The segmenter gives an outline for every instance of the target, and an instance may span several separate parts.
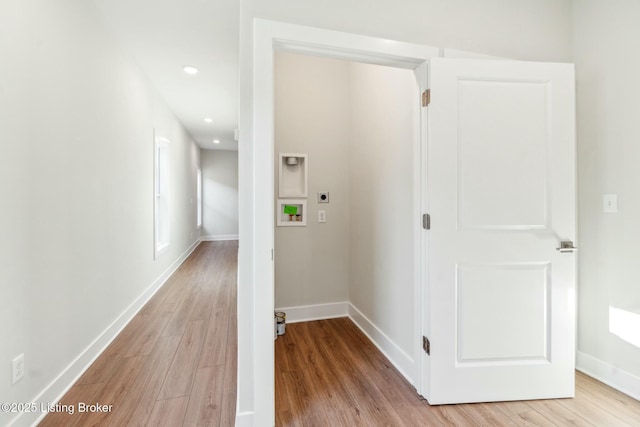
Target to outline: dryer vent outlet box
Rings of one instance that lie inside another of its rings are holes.
[[[318,203],[329,203],[329,192],[319,192],[318,195]]]

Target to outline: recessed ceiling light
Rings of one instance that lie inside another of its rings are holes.
[[[183,67],[184,72],[191,75],[194,75],[198,73],[198,69],[196,67],[187,65]]]
[[[219,144],[220,142],[220,140],[218,139],[214,139],[213,142],[215,144]]]
[[[204,118],[204,122],[208,123],[212,123],[213,121],[213,119],[208,117],[206,118]]]

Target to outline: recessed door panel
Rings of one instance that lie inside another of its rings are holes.
[[[548,142],[550,111],[548,104],[548,82],[524,81],[496,81],[460,79],[457,86],[459,112],[457,118],[459,164],[458,169],[459,227],[465,229],[541,229],[547,226],[547,175],[546,149]]]
[[[527,264],[497,265],[463,265],[457,267],[456,287],[457,311],[457,361],[459,365],[500,364],[505,363],[524,364],[548,361],[549,318],[548,295],[550,273],[548,264],[532,265]]]

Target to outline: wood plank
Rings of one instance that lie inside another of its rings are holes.
[[[160,400],[189,395],[193,382],[202,346],[204,341],[205,330],[204,321],[188,322],[185,332],[170,368],[158,398]]]
[[[231,426],[235,425],[236,413],[237,389],[236,383],[237,379],[237,327],[236,292],[234,291],[230,300],[228,331],[224,368],[225,371],[223,388],[224,392],[221,404],[221,408],[220,426]],[[233,283],[236,283],[234,279]]]
[[[557,425],[536,411],[532,409],[531,410],[514,414],[511,417],[518,426],[531,427],[551,427]]]
[[[214,305],[214,301],[216,294],[215,290],[209,289],[205,289],[199,288],[196,293],[196,302],[191,308],[189,320],[209,320],[212,313],[212,309]]]
[[[220,421],[221,415],[221,405],[224,392],[223,388],[225,371],[223,366],[217,366],[198,369],[190,396],[189,402],[183,426],[201,426],[212,425],[217,426],[221,425]]]
[[[184,396],[176,398],[156,401],[155,405],[147,423],[148,426],[161,427],[172,427],[181,426],[183,422],[189,399],[188,396]]]
[[[207,367],[218,366],[224,363],[225,359],[229,324],[229,315],[228,310],[222,309],[217,309],[212,313],[208,323],[207,332],[198,367],[202,368]]]
[[[161,314],[149,316],[145,318],[143,327],[137,332],[136,337],[132,339],[125,357],[128,357],[144,355],[149,355],[160,337],[162,332],[166,327],[169,321],[170,317],[168,314]]]
[[[82,384],[74,385],[64,396],[59,402],[60,406],[56,406],[55,412],[50,412],[39,425],[39,427],[75,426],[80,416],[77,412],[78,402],[84,403],[94,401],[97,394],[105,385],[101,383],[93,383],[91,384]]]
[[[632,424],[624,421],[618,417],[616,413],[609,412],[608,408],[595,404],[590,403],[582,394],[573,399],[562,399],[558,400],[559,404],[576,414],[578,414],[592,423],[599,426],[604,425],[611,427],[631,427]],[[637,420],[640,425],[640,418]]]
[[[576,395],[587,404],[604,412],[613,414],[618,419],[632,425],[637,425],[640,418],[640,402],[636,401],[620,392],[594,380],[588,379],[583,379],[576,382]]]
[[[181,339],[179,336],[160,337],[145,364],[141,369],[140,373],[132,385],[123,401],[114,411],[109,421],[109,425],[116,427],[128,425],[144,426],[155,404],[156,400]]]
[[[192,307],[196,304],[198,296],[198,292],[190,288],[185,290],[186,294],[180,301],[164,331],[162,332],[162,336],[183,335],[190,320],[190,312]]]
[[[107,412],[83,412],[77,419],[77,426],[90,426],[102,424],[108,424],[108,420],[119,407],[138,375],[141,367],[148,356],[135,356],[137,357],[124,358],[111,379],[98,392],[94,397],[94,401],[85,401],[86,404],[91,404],[110,405],[111,409]]]
[[[497,402],[492,404],[494,406],[505,414],[511,417],[511,416],[520,414],[528,412],[532,410],[531,406],[527,402],[523,401],[508,401],[506,402]]]
[[[441,423],[446,426],[467,426],[471,427],[477,425],[473,418],[456,405],[440,405],[432,407],[433,412]]]
[[[601,382],[582,373],[578,372],[576,376],[576,389],[585,393],[590,396],[599,398],[602,397],[603,403],[607,405],[613,405],[618,410],[635,417],[636,419],[640,419],[640,401],[637,400],[619,391],[612,388]]]
[[[517,425],[514,420],[496,408],[491,405],[483,403],[476,403],[472,404],[463,404],[457,406],[471,417],[474,421],[475,425],[506,426],[512,427]]]
[[[128,349],[129,344],[136,338],[145,325],[145,321],[149,318],[137,314],[123,330],[105,350],[102,354],[85,372],[78,381],[77,384],[105,383],[111,379],[122,360]]]

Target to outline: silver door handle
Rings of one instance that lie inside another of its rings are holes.
[[[574,246],[573,242],[571,241],[563,241],[561,242],[560,243],[560,247],[555,249],[562,253],[571,252],[575,252],[578,248]]]

